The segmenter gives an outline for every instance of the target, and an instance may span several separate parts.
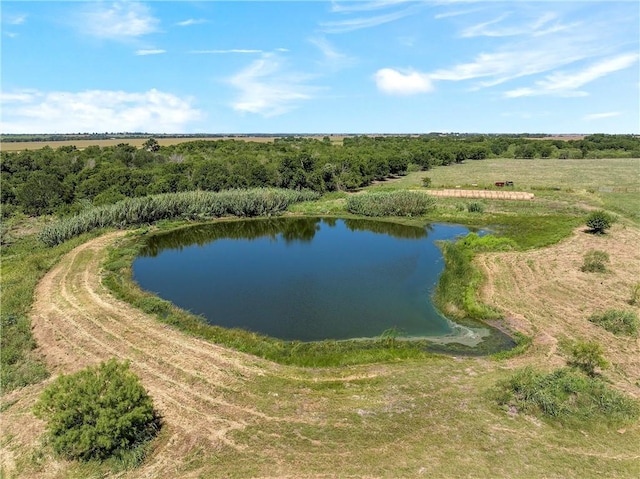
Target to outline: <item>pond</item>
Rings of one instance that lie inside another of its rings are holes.
[[[185,228],[150,237],[141,255],[133,262],[133,279],[144,289],[150,291],[182,308],[203,316],[209,323],[229,328],[239,328],[285,340],[315,341],[333,339],[375,338],[390,330],[405,338],[429,338],[440,343],[459,342],[473,347],[490,333],[486,328],[470,328],[455,324],[439,313],[430,300],[443,266],[443,256],[434,241],[451,239],[469,232],[465,227],[451,225],[409,226],[388,222],[354,219],[316,218],[305,217],[231,221]]]

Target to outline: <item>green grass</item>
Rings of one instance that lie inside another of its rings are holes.
[[[613,334],[628,336],[637,336],[640,325],[640,321],[637,314],[633,311],[629,310],[619,310],[612,309],[599,313],[594,313],[589,317],[589,321],[602,327]]]
[[[85,235],[51,249],[37,240],[34,235],[26,235],[1,248],[2,260],[1,266],[2,280],[2,308],[0,316],[2,329],[0,354],[2,392],[36,383],[47,377],[48,373],[42,360],[34,351],[36,345],[32,335],[29,313],[33,300],[34,291],[38,282],[51,267],[66,253],[92,236]]]
[[[499,382],[496,388],[497,402],[506,407],[514,407],[519,411],[561,421],[575,426],[591,422],[603,422],[615,425],[632,422],[640,418],[640,403],[623,395],[607,386],[605,382],[598,378],[589,376],[577,371],[567,368],[558,369],[548,374],[536,371],[530,367],[518,371],[505,381]]]

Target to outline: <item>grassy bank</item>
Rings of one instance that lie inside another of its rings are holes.
[[[97,230],[94,234],[81,236],[52,248],[47,247],[38,240],[34,234],[25,236],[1,248],[2,303],[1,320],[1,383],[3,392],[38,382],[47,377],[48,373],[42,360],[34,351],[36,345],[32,335],[29,314],[36,286],[45,273],[64,255],[80,244],[99,233]]]

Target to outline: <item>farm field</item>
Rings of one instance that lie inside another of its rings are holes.
[[[80,150],[92,146],[108,147],[117,145],[123,143],[139,148],[148,140],[148,137],[141,138],[124,138],[102,139],[95,140],[87,139],[70,140],[48,141],[32,141],[0,142],[0,151],[15,151],[34,150],[42,148],[46,146],[55,149],[60,147],[73,146]],[[271,142],[280,137],[240,135],[242,136],[203,137],[199,138],[194,136],[184,137],[158,137],[156,140],[160,146],[164,146],[175,145],[187,142],[198,141],[213,141],[233,139],[238,141],[261,142]],[[334,143],[341,143],[344,136],[336,135],[332,135],[330,140]],[[304,136],[308,138],[322,139],[322,136]]]
[[[611,365],[603,374],[614,389],[640,400],[640,339],[613,335],[587,320],[592,312],[612,308],[640,311],[640,307],[628,305],[631,288],[640,278],[640,232],[637,213],[640,160],[484,160],[437,168],[372,185],[368,190],[421,189],[422,176],[432,177],[432,188],[482,187],[503,179],[516,182],[515,189],[536,194],[532,202],[485,200],[487,215],[521,216],[533,222],[548,215],[605,208],[621,215],[606,236],[587,234],[581,225],[560,241],[544,248],[476,255],[474,262],[486,278],[477,296],[502,313],[506,326],[531,338],[530,348],[511,358],[448,356],[333,368],[303,368],[280,365],[180,333],[115,297],[100,282],[106,250],[121,241],[125,233],[113,232],[90,239],[68,252],[38,283],[30,316],[38,349],[55,377],[113,357],[128,359],[164,418],[164,427],[150,455],[138,469],[115,472],[93,463],[79,464],[56,459],[41,440],[45,424],[30,413],[37,397],[51,379],[4,394],[2,410],[2,471],[6,477],[237,477],[321,478],[378,477],[483,477],[634,478],[640,474],[640,423],[618,426],[596,423],[568,425],[497,405],[494,395],[495,384],[525,365],[546,371],[565,365],[570,341],[597,340]],[[330,194],[323,199],[290,207],[295,214],[328,212],[344,215],[344,197]],[[584,254],[592,248],[607,252],[611,259],[607,274],[586,273],[580,270]],[[455,209],[456,199],[441,199],[442,205],[434,219],[467,222],[472,214]],[[600,187],[613,187],[624,191],[603,191]]]

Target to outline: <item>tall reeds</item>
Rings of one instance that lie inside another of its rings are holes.
[[[351,213],[366,216],[376,217],[391,216],[420,216],[424,214],[435,207],[436,202],[435,198],[427,194],[420,192],[401,190],[389,192],[379,192],[351,195],[347,200],[347,210]]]
[[[286,210],[290,204],[317,199],[319,194],[311,191],[299,191],[270,188],[243,190],[230,190],[219,192],[196,191],[155,195],[138,198],[130,198],[113,204],[93,208],[45,227],[39,235],[40,240],[49,246],[54,246],[80,234],[104,227],[113,227],[122,228],[132,225],[149,224],[159,220],[176,218],[198,220],[227,216],[248,217],[277,215]]]

